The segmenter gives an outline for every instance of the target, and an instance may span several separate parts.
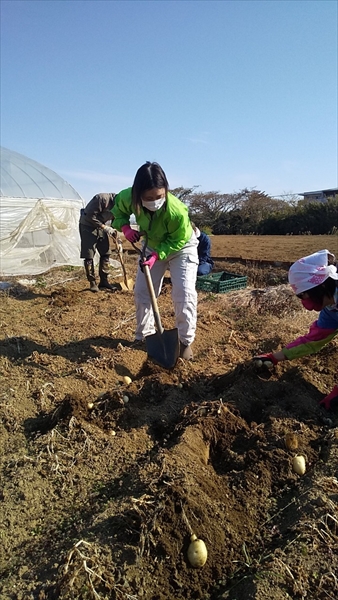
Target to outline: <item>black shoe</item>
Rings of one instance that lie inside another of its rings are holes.
[[[145,340],[143,340],[135,339],[132,343],[132,348],[137,349],[144,350],[146,349],[146,345]]]
[[[118,290],[119,288],[115,285],[110,284],[108,281],[104,280],[100,280],[99,285],[99,289],[107,290],[113,292],[119,291]]]
[[[90,291],[95,292],[93,293],[99,292],[99,288],[96,283],[95,281],[90,281]]]

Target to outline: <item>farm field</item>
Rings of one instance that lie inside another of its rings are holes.
[[[224,600],[326,600],[338,597],[338,542],[338,417],[319,408],[319,402],[337,383],[338,343],[336,338],[318,354],[278,365],[273,371],[257,372],[250,361],[258,353],[276,350],[305,332],[317,314],[304,311],[287,284],[287,263],[324,247],[338,255],[338,236],[212,236],[212,251],[218,269],[248,275],[248,288],[225,294],[198,293],[198,323],[193,362],[179,361],[173,371],[164,370],[147,360],[145,349],[134,345],[135,310],[131,291],[90,293],[82,268],[55,269],[27,282],[12,277],[12,287],[0,292],[1,349],[0,354],[0,447],[1,451],[0,528],[0,600]],[[202,569],[192,568],[186,558],[192,532],[205,541],[209,558]],[[165,329],[174,327],[170,279],[166,278],[158,304]],[[306,475],[298,476],[291,467],[295,452],[306,457]],[[125,262],[128,275],[135,278],[136,258],[125,243]],[[298,450],[287,449],[285,435],[295,434]]]
[[[239,236],[212,236],[212,255],[216,257],[221,257],[226,256],[240,258],[248,260],[266,260],[288,262],[293,262],[301,257],[322,249],[330,249],[333,253],[338,254],[338,236],[327,235],[317,236]]]

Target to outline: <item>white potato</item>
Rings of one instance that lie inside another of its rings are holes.
[[[191,542],[188,548],[188,552],[187,553],[189,562],[193,567],[198,568],[202,567],[206,562],[208,554],[206,546],[203,540],[197,538],[197,537],[194,533],[191,537]]]
[[[300,455],[294,457],[292,463],[293,469],[296,473],[300,475],[304,475],[306,471],[306,465],[304,456]]]

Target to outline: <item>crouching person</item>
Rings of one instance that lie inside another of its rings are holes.
[[[338,275],[334,255],[327,250],[322,250],[300,259],[291,266],[288,275],[289,283],[305,309],[319,311],[319,317],[310,327],[309,332],[290,343],[280,351],[257,356],[253,360],[256,366],[272,368],[281,361],[294,359],[320,351],[322,347],[330,342],[338,333]],[[338,406],[338,385],[335,385],[332,391],[319,403],[327,410],[336,410]]]
[[[205,233],[201,231],[195,224],[196,223],[191,222],[194,231],[198,241],[198,252],[199,264],[197,274],[199,276],[207,275],[213,270],[214,263],[211,257],[211,244],[210,237]]]
[[[94,196],[87,205],[81,212],[79,226],[81,242],[81,256],[84,260],[84,265],[87,278],[90,284],[90,291],[97,292],[101,289],[115,291],[119,288],[108,283],[109,261],[111,253],[109,238],[117,236],[117,231],[111,227],[111,224],[113,216],[111,211],[114,206],[115,193],[101,193]],[[94,258],[96,250],[100,254],[99,271],[99,286],[96,282],[94,264]]]

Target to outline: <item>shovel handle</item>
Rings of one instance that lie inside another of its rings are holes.
[[[155,294],[149,267],[148,265],[143,265],[143,271],[145,276],[148,289],[150,297],[156,325],[157,330],[161,335],[164,331],[162,326],[158,307],[157,300]]]
[[[143,265],[143,272],[145,276],[152,307],[157,330],[161,335],[164,330],[162,326],[156,297],[151,276],[150,269],[148,265]],[[148,233],[145,231],[141,231],[140,235],[145,237],[145,242],[142,250],[133,243],[132,245],[140,255],[142,259],[145,259],[146,255],[145,253],[148,241]]]
[[[127,289],[129,289],[128,281],[127,276],[126,269],[124,263],[123,257],[122,248],[120,244],[117,239],[118,238],[115,238],[115,242],[117,251],[122,269],[123,273],[124,281],[124,283]]]
[[[138,233],[140,233],[140,236],[142,236],[145,238],[145,242],[142,248],[140,248],[133,242],[131,242],[132,245],[136,251],[140,254],[141,258],[145,259],[146,255],[146,250],[148,242],[148,234],[146,231],[142,231]]]

